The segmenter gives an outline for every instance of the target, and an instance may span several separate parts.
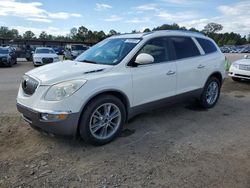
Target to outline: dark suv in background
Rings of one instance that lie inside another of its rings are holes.
[[[5,66],[11,67],[12,65],[17,63],[17,57],[15,51],[15,49],[11,47],[0,47],[0,65]]]

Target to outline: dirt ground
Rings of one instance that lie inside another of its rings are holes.
[[[30,128],[12,108],[8,107],[8,113],[0,113],[0,187],[95,187],[99,188],[110,187],[187,187],[193,188],[198,187],[250,188],[250,82],[237,83],[228,78],[224,82],[220,99],[215,108],[208,110],[203,110],[194,103],[188,103],[160,109],[137,116],[127,123],[121,136],[113,142],[105,146],[97,147],[87,145],[79,139],[74,139],[55,137],[40,133]],[[1,106],[5,104],[9,106],[8,101],[1,101]]]

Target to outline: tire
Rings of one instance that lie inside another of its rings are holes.
[[[210,77],[207,81],[204,88],[199,101],[200,105],[204,108],[211,108],[215,106],[219,98],[220,94],[221,84],[217,77]]]
[[[10,60],[8,65],[6,66],[11,67],[12,67],[12,62]]]
[[[85,141],[90,144],[97,145],[103,145],[108,143],[112,141],[119,136],[122,130],[126,117],[126,110],[124,105],[121,100],[116,97],[112,95],[101,95],[94,99],[88,104],[86,109],[83,112],[80,121],[79,127],[79,131],[81,138]]]
[[[27,57],[26,60],[28,61],[32,61],[32,58],[31,57]]]
[[[232,80],[238,82],[242,81],[241,80],[241,79],[236,77],[232,77]]]

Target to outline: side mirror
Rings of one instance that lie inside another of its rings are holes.
[[[154,62],[154,57],[151,55],[146,53],[143,53],[139,54],[136,58],[135,63],[143,65],[144,64],[149,64]]]
[[[246,59],[250,59],[250,55],[244,55],[245,60]]]

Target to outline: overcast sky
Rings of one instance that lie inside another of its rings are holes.
[[[168,24],[177,23],[181,26],[186,26],[187,28],[194,27],[201,30],[207,23],[212,22],[221,23],[224,27],[223,32],[236,32],[247,36],[250,32],[250,0],[239,1],[235,0],[208,0],[204,1],[194,0],[110,0],[0,0],[0,25],[18,29],[22,33],[27,30],[32,30],[37,35],[42,31],[56,35],[63,35],[68,34],[70,29],[74,27],[84,26],[92,30],[102,30],[106,32],[113,29],[119,32],[130,32],[135,29],[141,31],[147,28],[153,28],[163,24]]]

